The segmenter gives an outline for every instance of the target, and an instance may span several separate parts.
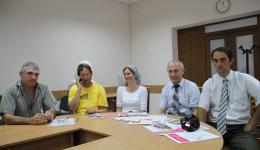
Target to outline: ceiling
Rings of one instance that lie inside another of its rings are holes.
[[[122,2],[128,4],[132,4],[143,0],[116,0],[114,1]]]

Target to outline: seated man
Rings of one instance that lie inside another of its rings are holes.
[[[213,126],[223,135],[225,145],[232,149],[242,149],[259,150],[256,143],[256,138],[249,132],[253,131],[260,117],[260,84],[258,80],[251,76],[247,74],[236,71],[231,71],[231,66],[234,60],[232,52],[229,48],[225,47],[219,47],[211,52],[211,58],[218,74],[214,75],[204,83],[199,103],[198,110],[198,116],[201,121],[206,122]],[[251,118],[250,115],[249,96],[254,97],[256,101],[257,109],[253,116]]]
[[[107,110],[108,105],[106,95],[104,88],[100,85],[92,81],[91,82],[92,74],[92,70],[90,66],[90,65],[82,63],[78,66],[77,71],[78,77],[75,84],[70,88],[69,93],[69,105],[70,111],[71,111],[77,114],[89,114],[101,112],[106,112]]]
[[[196,108],[198,104],[200,95],[200,93],[199,89],[195,83],[181,77],[184,73],[184,66],[182,62],[181,61],[177,61],[171,60],[168,64],[167,69],[169,77],[171,81],[162,89],[160,100],[161,113],[165,114],[180,115],[186,115],[195,114],[196,112]]]
[[[52,94],[44,84],[37,83],[39,75],[39,69],[38,65],[32,62],[26,62],[22,67],[20,71],[20,75],[21,79],[14,84],[8,87],[2,98],[0,108],[0,113],[3,114],[3,117],[5,124],[33,124],[35,125],[40,124],[44,124],[53,119],[55,115],[55,107],[56,101]]]

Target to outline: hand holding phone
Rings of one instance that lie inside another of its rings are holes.
[[[76,82],[78,88],[81,88],[82,86],[82,79],[79,77],[77,77]]]
[[[82,80],[83,79],[79,78],[79,83],[82,84]]]

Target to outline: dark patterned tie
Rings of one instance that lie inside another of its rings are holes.
[[[178,114],[179,113],[179,109],[178,111],[179,107],[179,100],[178,91],[178,87],[181,85],[176,84],[178,85],[174,85],[173,87],[175,90],[173,97],[173,110],[177,109],[176,110]]]
[[[227,108],[229,96],[228,95],[228,80],[226,79],[224,79],[223,82],[221,94],[221,97],[220,102],[218,108],[219,106],[219,111],[217,123],[217,129],[223,136],[226,132],[226,120]]]

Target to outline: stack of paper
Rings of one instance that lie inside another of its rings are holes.
[[[161,135],[165,136],[170,139],[176,142],[181,143],[195,142],[198,141],[211,139],[215,138],[219,138],[220,137],[216,135],[208,132],[204,130],[210,129],[208,127],[204,126],[200,126],[200,129],[196,131],[192,132],[187,132],[186,130],[182,129],[181,124],[175,120],[169,120],[171,121],[167,121],[162,124],[159,124],[151,126],[145,126],[145,128],[159,135]]]
[[[74,125],[76,121],[75,118],[68,118],[64,119],[53,119],[51,123],[50,122],[50,126],[57,126],[70,125]]]

